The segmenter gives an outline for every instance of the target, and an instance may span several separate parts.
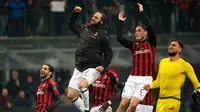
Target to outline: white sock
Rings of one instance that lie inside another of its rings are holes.
[[[76,107],[77,108],[82,112],[84,112],[85,109],[83,101],[79,96],[74,102],[73,100],[73,103]]]
[[[82,88],[80,89],[81,91],[81,96],[83,100],[84,104],[85,110],[89,110],[89,92],[87,88]]]

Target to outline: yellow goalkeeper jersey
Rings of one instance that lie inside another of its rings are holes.
[[[156,80],[151,83],[151,89],[160,88],[159,97],[172,97],[179,98],[180,100],[181,92],[181,88],[183,85],[185,81],[186,77],[188,77],[192,83],[194,87],[194,89],[198,89],[196,88],[200,87],[200,84],[196,76],[192,66],[187,62],[185,61],[181,58],[174,62],[170,61],[170,58],[165,58],[160,61],[158,75],[156,79]]]

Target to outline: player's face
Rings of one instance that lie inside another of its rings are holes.
[[[43,65],[40,71],[40,76],[41,78],[45,78],[50,75],[51,75],[51,72],[49,70],[49,66],[47,65]]]
[[[174,56],[179,53],[180,53],[182,49],[181,48],[178,43],[179,42],[173,41],[169,44],[168,51],[169,56]]]
[[[141,41],[145,40],[147,35],[147,31],[144,30],[141,26],[137,26],[135,32],[136,41]]]
[[[101,20],[102,14],[98,12],[96,12],[91,19],[90,24],[94,25],[95,24],[99,23]]]

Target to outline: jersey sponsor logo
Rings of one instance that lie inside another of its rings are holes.
[[[101,81],[94,81],[96,82],[91,85],[94,87],[98,87],[105,88],[105,84],[101,84]]]
[[[143,49],[145,50],[141,50],[135,51],[134,55],[141,54],[150,53],[150,50],[148,49]]]

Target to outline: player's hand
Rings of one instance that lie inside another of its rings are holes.
[[[150,84],[146,84],[148,85],[144,85],[144,88],[147,92],[150,88]]]
[[[200,87],[198,87],[196,91],[200,94]]]
[[[97,66],[96,69],[97,71],[102,72],[104,69],[104,67],[102,66]]]
[[[76,6],[74,9],[75,13],[76,11],[77,13],[82,11],[82,8],[80,6]]]
[[[139,11],[142,12],[143,10],[143,5],[139,3],[137,3],[138,7],[139,7]]]
[[[118,15],[118,19],[122,21],[125,21],[126,20],[125,13],[124,12],[120,12]]]
[[[102,103],[104,104],[100,107],[99,112],[105,112],[109,105],[109,103],[108,102],[104,102],[106,103]]]

